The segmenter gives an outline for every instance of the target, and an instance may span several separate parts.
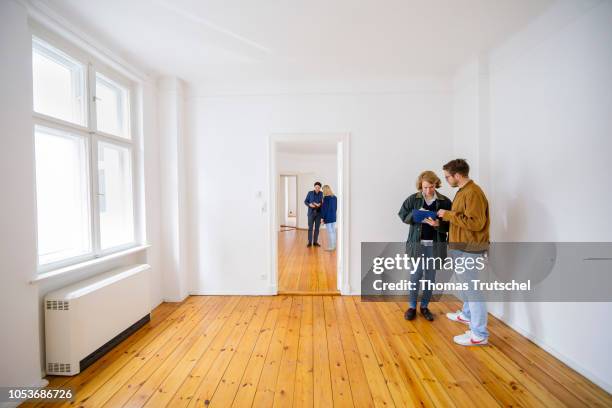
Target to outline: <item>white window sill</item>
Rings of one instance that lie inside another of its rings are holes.
[[[108,261],[146,250],[152,246],[149,244],[144,244],[97,258],[49,271],[39,274],[30,281],[31,285],[41,281],[60,276],[76,271],[92,266],[98,265]]]

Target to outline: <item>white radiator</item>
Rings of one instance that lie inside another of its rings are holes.
[[[149,264],[139,264],[112,270],[47,294],[44,301],[45,315],[46,361],[46,373],[52,375],[73,375],[77,374],[103,355],[114,346],[150,320],[150,303]]]

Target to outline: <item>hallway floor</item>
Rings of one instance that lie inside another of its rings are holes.
[[[326,250],[328,243],[327,231],[321,226],[319,238],[320,247],[306,247],[308,240],[308,232],[304,230],[295,230],[282,231],[278,233],[278,288],[279,294],[315,294],[319,295],[338,294],[337,285],[337,264],[336,251],[331,252]]]

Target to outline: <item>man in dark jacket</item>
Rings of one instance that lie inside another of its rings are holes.
[[[308,209],[308,247],[314,246],[316,247],[320,247],[318,240],[319,232],[321,221],[321,213],[320,209],[322,204],[323,196],[321,189],[321,183],[317,181],[314,184],[314,191],[309,191],[304,202]],[[313,235],[313,226],[314,228],[314,238]]]

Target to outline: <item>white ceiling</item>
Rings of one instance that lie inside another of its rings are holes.
[[[420,76],[449,76],[464,62],[503,40],[540,14],[556,0],[235,0],[40,0],[75,25],[127,59],[154,73],[177,76],[189,82],[235,79],[289,80],[350,79],[393,79]]]
[[[327,155],[336,153],[336,143],[314,142],[277,142],[276,145],[277,152],[284,153],[300,154],[319,155]]]

